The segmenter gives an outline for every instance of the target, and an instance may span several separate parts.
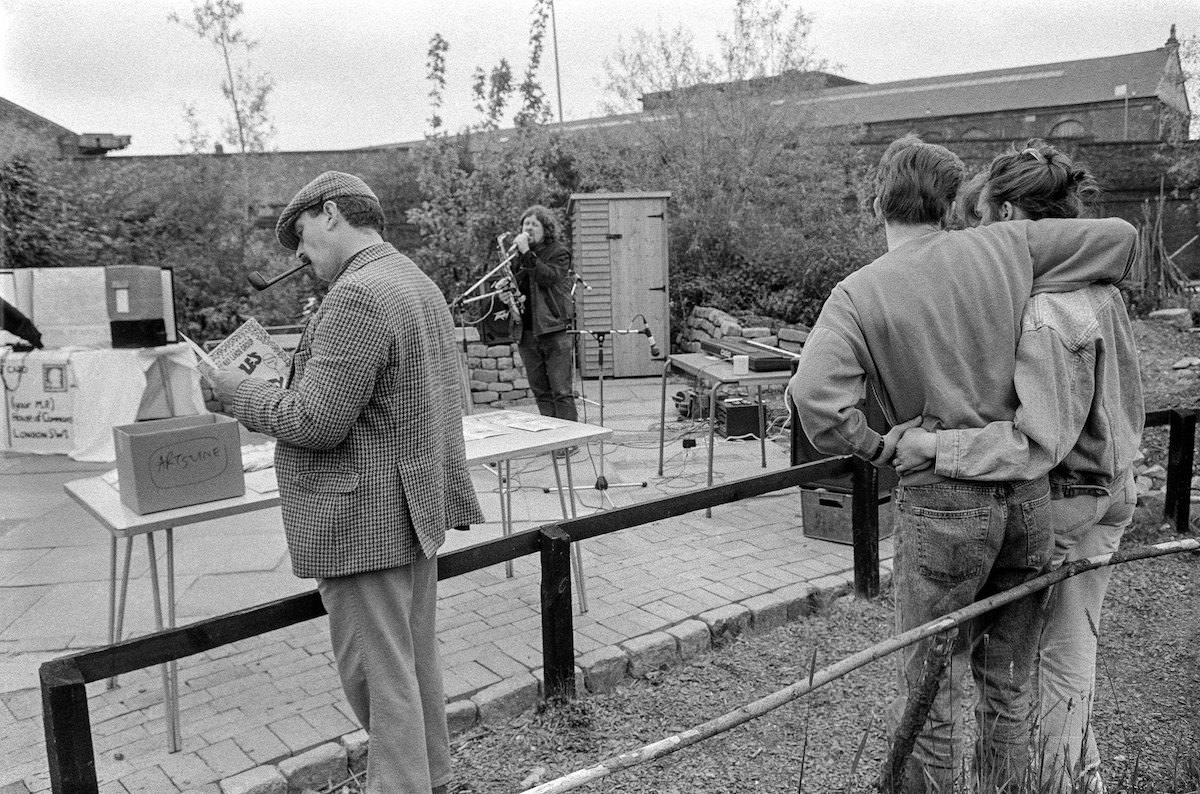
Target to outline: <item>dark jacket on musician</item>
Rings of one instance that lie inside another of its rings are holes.
[[[526,299],[522,317],[522,334],[529,333],[535,337],[567,329],[574,315],[574,306],[571,290],[572,283],[571,252],[555,239],[532,247],[525,253],[518,255],[515,275],[519,289]]]

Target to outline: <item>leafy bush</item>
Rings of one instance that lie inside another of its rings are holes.
[[[244,209],[248,204],[245,178],[230,178],[229,168],[216,166],[223,161],[191,155],[149,168],[111,162],[15,159],[0,167],[0,186],[4,187],[2,213],[7,266],[17,267],[101,266],[123,264],[162,266],[173,268],[178,325],[183,332],[196,339],[221,338],[251,315],[268,325],[293,323],[305,299],[316,291],[316,282],[306,275],[283,283],[264,293],[255,293],[245,279],[248,270],[266,267],[279,256],[270,232],[256,228]]]

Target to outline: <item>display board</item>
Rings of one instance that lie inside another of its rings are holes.
[[[40,331],[45,348],[65,348],[70,347],[111,348],[113,339],[113,322],[125,320],[121,308],[138,307],[138,318],[153,314],[123,287],[130,279],[124,278],[115,282],[108,277],[110,268],[87,267],[0,269],[0,295],[29,318]],[[159,301],[166,332],[164,342],[178,342],[175,325],[173,274],[170,268],[158,268],[161,292],[154,290],[155,299]],[[21,340],[0,330],[0,344],[15,344]],[[124,266],[113,270],[130,271],[132,267]]]
[[[0,372],[3,376],[4,411],[0,411],[0,448],[39,454],[66,454],[77,461],[114,461],[112,427],[140,420],[192,415],[206,412],[192,351],[184,343],[143,349],[37,350],[23,353],[0,347]]]
[[[4,403],[3,422],[7,446],[14,451],[68,454],[74,445],[73,425],[74,421],[73,400],[74,392],[68,354],[67,353],[9,354],[0,359],[0,371],[3,377]]]

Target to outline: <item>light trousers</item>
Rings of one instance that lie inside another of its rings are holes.
[[[1090,723],[1094,692],[1097,640],[1100,628],[1101,608],[1113,568],[1105,567],[1067,578],[1053,587],[1048,597],[1040,640],[1038,669],[1039,725],[1034,754],[1041,759],[1040,791],[1052,793],[1082,791],[1094,794],[1104,791],[1099,772],[1100,756]],[[1114,483],[1111,494],[1080,494],[1052,500],[1051,513],[1055,529],[1054,568],[1070,562],[1117,551],[1123,533],[1131,521],[1136,503],[1136,491],[1131,472]]]
[[[445,713],[444,688],[436,635],[437,559],[420,559],[411,565],[318,581],[318,589],[329,616],[331,639],[343,688],[351,707],[369,736],[366,794],[429,794],[432,788],[450,781],[450,755]]]

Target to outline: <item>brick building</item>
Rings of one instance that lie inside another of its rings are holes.
[[[889,141],[912,131],[928,141],[1013,140],[1034,137],[1096,141],[1166,141],[1185,133],[1190,113],[1179,56],[1179,45],[1173,26],[1165,44],[1157,49],[1121,55],[872,84],[820,72],[763,78],[752,81],[765,102],[810,114],[817,124],[861,128],[860,142]],[[643,113],[654,114],[670,104],[672,92],[656,92],[642,96]],[[605,126],[620,117],[574,122],[571,127]]]

